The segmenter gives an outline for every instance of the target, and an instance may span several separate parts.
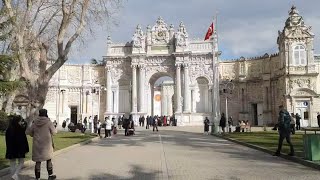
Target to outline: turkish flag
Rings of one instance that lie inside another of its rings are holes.
[[[206,33],[204,41],[208,40],[212,35],[214,30],[214,27],[213,22],[209,27],[207,33]]]

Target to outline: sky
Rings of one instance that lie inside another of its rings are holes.
[[[198,38],[203,39],[206,32],[214,16],[218,15],[218,22],[216,26],[219,36],[219,48],[222,52],[221,60],[229,60],[238,58],[242,56],[247,57],[251,57],[260,56],[266,53],[270,54],[278,52],[276,41],[277,41],[278,31],[283,29],[285,22],[288,17],[288,12],[293,4],[295,5],[304,19],[306,26],[312,26],[312,31],[316,34],[314,43],[315,53],[320,53],[320,0],[270,0],[266,1],[258,0],[123,0],[121,8],[113,15],[112,22],[102,27],[95,28],[95,36],[86,37],[86,43],[80,48],[74,48],[69,58],[71,63],[81,64],[84,63],[90,63],[90,59],[94,58],[100,61],[106,53],[106,44],[107,36],[110,35],[113,42],[120,42],[124,43],[130,41],[137,25],[140,24],[145,32],[147,24],[153,26],[160,15],[168,25],[173,24],[176,30],[181,20],[185,25],[190,38]]]

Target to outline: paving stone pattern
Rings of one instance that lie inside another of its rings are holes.
[[[202,127],[159,127],[160,132],[154,132],[141,128],[137,128],[136,136],[124,137],[122,129],[119,134],[109,139],[101,139],[93,143],[84,146],[78,147],[59,155],[54,158],[54,170],[57,175],[57,179],[68,180],[97,180],[95,179],[108,180],[118,179],[127,180],[131,179],[142,180],[151,180],[155,179],[168,180],[234,180],[284,180],[288,179],[293,180],[300,180],[305,179],[316,180],[320,179],[320,171],[319,171],[261,152],[215,137],[201,134]],[[32,168],[22,170],[21,179],[29,180],[34,177]],[[47,178],[47,173],[43,162],[41,175],[43,180]],[[8,177],[1,177],[0,179],[11,179]]]

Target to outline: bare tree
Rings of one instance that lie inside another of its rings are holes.
[[[120,6],[122,0],[2,0],[2,6],[5,10],[9,18],[13,19],[13,28],[11,46],[12,50],[18,54],[17,59],[19,66],[20,74],[25,83],[25,94],[28,96],[30,105],[29,109],[29,113],[31,117],[40,109],[43,107],[49,87],[49,81],[55,73],[68,59],[68,55],[76,40],[87,32],[94,32],[94,27],[108,20],[112,15]]]

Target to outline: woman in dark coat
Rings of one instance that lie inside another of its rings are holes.
[[[208,135],[209,133],[209,124],[210,122],[207,116],[204,121],[204,133]]]
[[[223,133],[225,133],[226,121],[226,119],[224,113],[223,114],[222,112],[220,121],[219,125],[222,129]]]
[[[27,138],[25,132],[27,125],[28,124],[23,123],[22,118],[21,116],[9,116],[9,118],[10,122],[5,134],[6,144],[6,159],[10,159],[10,167],[12,178],[13,179],[18,179],[18,176],[23,166],[24,162],[25,154],[29,152],[29,148]],[[18,159],[18,163],[16,167],[16,165]]]

